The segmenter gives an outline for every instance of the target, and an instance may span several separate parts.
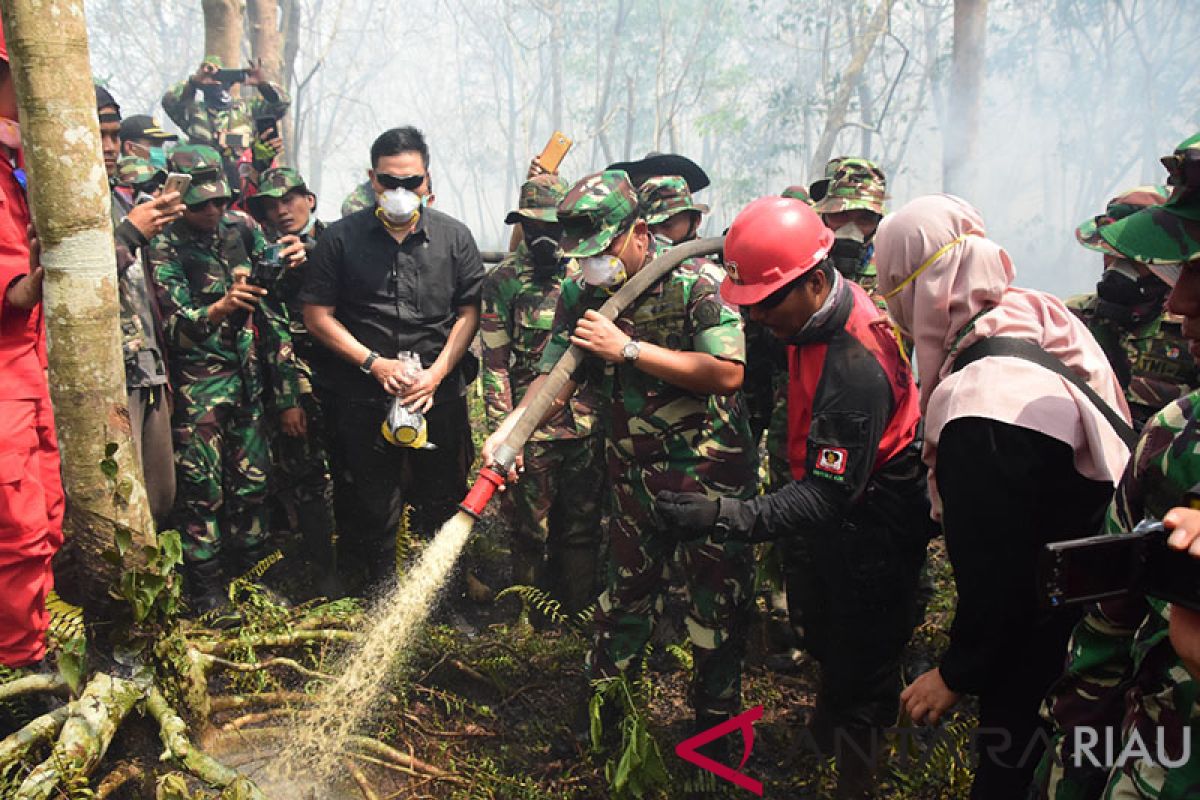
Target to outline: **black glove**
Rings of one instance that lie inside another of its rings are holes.
[[[711,499],[701,493],[678,493],[667,491],[661,491],[656,495],[654,507],[655,512],[667,530],[682,541],[689,541],[702,538],[711,533],[718,518],[720,505],[718,500]]]

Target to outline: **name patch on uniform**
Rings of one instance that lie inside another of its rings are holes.
[[[822,448],[818,453],[815,466],[815,470],[838,476],[845,474],[847,465],[848,451],[843,448]]]

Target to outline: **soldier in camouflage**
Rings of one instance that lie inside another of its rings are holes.
[[[526,450],[522,480],[510,491],[512,513],[511,558],[513,583],[539,587],[560,601],[564,612],[572,616],[595,600],[602,498],[604,494],[603,439],[596,430],[596,400],[582,390],[532,435]],[[523,237],[516,250],[484,278],[481,325],[484,400],[489,421],[495,428],[514,409],[537,376],[540,359],[549,339],[562,283],[578,277],[578,262],[562,257],[556,208],[569,187],[559,176],[546,174],[531,178],[522,187],[518,209],[507,216],[506,224],[521,223]]]
[[[136,459],[142,470],[150,509],[157,525],[165,525],[175,499],[175,482],[165,354],[166,350],[158,308],[151,298],[152,292],[143,256],[150,239],[156,236],[184,210],[178,194],[154,196],[162,173],[141,159],[119,158],[122,121],[118,104],[107,90],[96,86],[97,110],[111,193],[110,212],[116,249],[121,336],[131,434]]]
[[[609,531],[610,560],[606,585],[595,616],[593,644],[588,659],[589,674],[596,679],[637,672],[666,588],[667,563],[676,560],[686,578],[690,601],[687,628],[692,642],[695,666],[690,698],[701,730],[739,710],[744,628],[752,582],[750,551],[746,545],[701,539],[681,545],[652,513],[654,496],[663,489],[749,498],[756,490],[754,446],[739,396],[745,353],[741,317],[721,300],[716,290],[724,274],[712,263],[700,260],[684,262],[658,281],[611,322],[594,312],[618,285],[665,251],[639,216],[637,194],[624,171],[611,170],[579,180],[557,208],[567,254],[581,259],[581,278],[563,284],[552,335],[538,368],[546,374],[572,343],[591,354],[577,378],[595,387],[603,401],[612,510]],[[484,460],[509,433],[505,424],[485,444]],[[531,388],[528,398],[545,378],[539,378]]]
[[[883,309],[882,300],[875,295],[876,275],[872,259],[874,247],[871,241],[879,222],[885,213],[886,181],[884,173],[874,162],[860,158],[841,158],[823,196],[813,207],[837,236],[832,254],[837,270],[866,289]]]
[[[301,531],[303,543],[303,557],[318,575],[318,589],[324,594],[336,593],[333,545],[335,503],[329,454],[332,436],[328,421],[331,410],[332,390],[327,384],[328,351],[311,336],[303,321],[303,305],[299,299],[308,259],[290,269],[283,269],[266,289],[287,308],[288,326],[294,353],[304,424],[302,428],[281,427],[272,438],[272,472],[269,491],[282,507],[289,529]],[[299,241],[310,253],[325,226],[315,215],[316,198],[295,169],[279,166],[262,173],[254,194],[246,200],[247,209],[262,225],[268,241],[289,246]],[[280,410],[272,392],[268,390],[264,401],[268,412]],[[277,342],[267,342],[268,350],[278,346]]]
[[[694,202],[691,192],[685,179],[679,176],[655,176],[644,181],[638,189],[638,197],[642,216],[652,233],[674,246],[696,238],[703,214],[708,213],[708,205]]]
[[[806,187],[799,185],[791,185],[784,189],[780,194],[784,197],[800,200],[811,205],[813,201]]]
[[[1147,798],[1173,800],[1195,797],[1200,783],[1200,726],[1200,683],[1186,668],[1172,644],[1172,605],[1154,598],[1134,594],[1098,603],[1081,619],[1072,636],[1065,675],[1050,690],[1042,713],[1054,727],[1054,739],[1037,771],[1037,797],[1052,800],[1090,800],[1094,798]],[[1145,265],[1172,288],[1166,309],[1181,316],[1193,356],[1200,348],[1195,333],[1200,326],[1200,133],[1184,141],[1164,162],[1173,192],[1165,203],[1141,209],[1099,228],[1101,239],[1133,262]],[[1200,393],[1191,392],[1160,411],[1148,421],[1107,515],[1106,530],[1110,533],[1126,532],[1144,518],[1162,518],[1171,507],[1190,504],[1184,499],[1200,485],[1199,457]],[[1122,759],[1111,767],[1074,751],[1082,729],[1115,741],[1111,751],[1117,755],[1141,741],[1150,757]]]
[[[216,149],[221,155],[227,179],[236,179],[236,165],[242,154],[255,143],[255,118],[270,117],[276,120],[282,119],[290,106],[290,98],[283,86],[265,79],[260,63],[247,69],[243,87],[256,87],[260,96],[253,98],[234,97],[231,93],[232,85],[218,81],[217,76],[222,65],[219,56],[208,56],[193,75],[168,89],[161,99],[163,110],[185,133],[190,143],[207,145]]]
[[[344,200],[340,208],[341,217],[345,217],[362,210],[375,207],[377,203],[377,197],[370,180],[358,185]]]
[[[286,309],[268,296],[268,291],[257,284],[272,254],[260,229],[247,216],[227,210],[231,192],[221,173],[220,155],[211,147],[190,145],[176,148],[171,155],[171,169],[191,175],[193,182],[183,198],[187,211],[150,244],[149,256],[169,350],[172,381],[176,389],[174,425],[178,487],[176,517],[183,539],[193,596],[199,609],[221,602],[223,557],[241,556],[238,569],[266,555],[267,540],[262,517],[270,459],[262,399],[268,375],[283,428],[304,424]],[[295,263],[305,257],[302,244],[279,251],[278,258]]]
[[[1165,311],[1165,301],[1169,288],[1143,264],[1130,260],[1106,242],[1099,233],[1104,227],[1141,209],[1166,202],[1168,194],[1165,186],[1143,186],[1124,192],[1109,202],[1104,213],[1082,223],[1076,230],[1076,238],[1084,247],[1103,253],[1104,271],[1095,293],[1068,299],[1068,306],[1082,318],[1105,352],[1126,394],[1135,427],[1138,431],[1156,411],[1200,385],[1196,364],[1189,352],[1181,328],[1181,320]]]

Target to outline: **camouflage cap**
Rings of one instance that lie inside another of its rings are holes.
[[[677,214],[687,211],[694,211],[701,214],[709,212],[708,205],[695,203],[690,190],[684,178],[680,176],[654,176],[644,181],[638,189],[641,216],[650,224],[658,224],[666,221]]]
[[[308,188],[298,171],[290,167],[272,167],[261,174],[257,186],[257,192],[245,200],[247,210],[258,219],[263,213],[262,200],[269,197],[281,198],[290,192],[297,189],[309,196],[315,196]]]
[[[202,62],[203,64],[207,64],[219,69],[223,68],[223,61],[219,55],[206,55]]]
[[[841,165],[848,157],[840,156],[831,159],[826,163],[823,176],[813,181],[809,186],[808,193],[812,204],[817,202],[824,198],[830,183]]]
[[[571,188],[557,207],[557,217],[563,228],[562,248],[567,257],[585,257],[600,254],[624,231],[639,218],[638,196],[627,173],[621,170],[608,170],[584,177]]]
[[[141,187],[150,184],[161,183],[166,177],[165,171],[155,166],[147,159],[126,155],[118,159],[116,170],[116,181],[118,185],[130,187]]]
[[[1147,265],[1152,272],[1173,286],[1182,269],[1182,264],[1200,258],[1200,197],[1193,196],[1178,202],[1148,207],[1100,228],[1099,235],[1118,254],[1130,260]]]
[[[808,190],[804,186],[798,185],[790,185],[781,192],[782,197],[799,200],[811,206],[813,202]]]
[[[566,195],[570,185],[558,175],[542,174],[527,180],[521,188],[517,210],[511,211],[505,218],[505,224],[515,224],[524,219],[553,223],[557,221],[557,207]]]
[[[1173,187],[1172,201],[1178,202],[1182,195],[1193,193],[1200,190],[1200,132],[1180,143],[1171,155],[1165,156],[1160,160],[1168,172],[1168,184]]]
[[[859,158],[844,158],[838,167],[824,195],[814,208],[820,214],[836,213],[854,210],[866,210],[881,215],[885,214],[886,180],[884,173],[874,162]]]
[[[188,205],[198,204],[210,199],[231,197],[231,191],[223,172],[221,157],[214,148],[208,146],[187,144],[178,146],[171,151],[168,162],[171,169],[192,176],[192,182],[183,198],[183,202]]]
[[[1112,248],[1098,233],[1101,228],[1144,208],[1164,203],[1169,196],[1166,187],[1154,185],[1145,185],[1123,192],[1109,201],[1104,213],[1088,219],[1077,227],[1075,233],[1078,243],[1091,250],[1117,255]]]

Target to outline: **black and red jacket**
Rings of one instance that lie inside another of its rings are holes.
[[[913,523],[909,510],[921,506],[925,496],[925,473],[917,446],[920,418],[917,386],[888,321],[861,286],[841,278],[834,287],[835,298],[801,333],[789,341],[788,454],[793,480],[780,490],[745,502],[739,510],[722,507],[722,516],[732,511],[725,524],[755,540],[774,538],[808,528],[836,525],[873,510],[875,519],[894,520],[899,528]]]

